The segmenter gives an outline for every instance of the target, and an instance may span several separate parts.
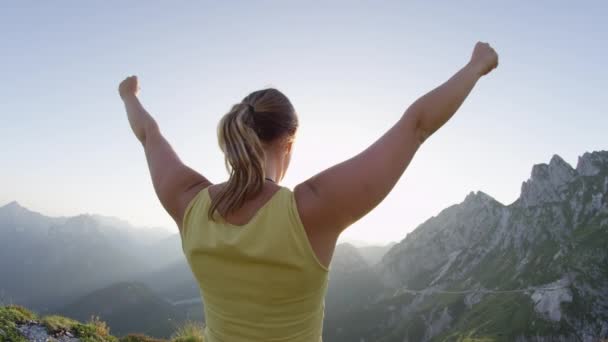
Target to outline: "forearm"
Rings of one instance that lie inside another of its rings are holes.
[[[472,64],[468,63],[447,81],[420,98],[410,107],[415,109],[411,112],[416,116],[421,141],[423,141],[431,135],[447,122],[454,114],[462,104],[481,76],[479,69]]]
[[[152,129],[157,129],[157,124],[153,117],[147,112],[135,95],[123,96],[123,100],[130,125],[135,135],[142,144],[145,144],[146,132],[148,132]]]

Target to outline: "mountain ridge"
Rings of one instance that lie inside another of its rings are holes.
[[[365,316],[369,322],[353,327],[327,330],[327,338],[333,341],[366,340],[450,341],[466,338],[486,339],[492,341],[567,341],[572,340],[595,341],[608,335],[608,270],[600,265],[608,265],[608,253],[605,247],[608,243],[608,151],[582,154],[576,170],[555,154],[548,163],[533,165],[530,178],[523,183],[520,198],[509,205],[504,205],[483,192],[471,192],[459,203],[447,207],[418,226],[384,256],[377,271],[387,291],[377,298],[362,305],[363,312],[349,314],[342,322],[359,321]]]

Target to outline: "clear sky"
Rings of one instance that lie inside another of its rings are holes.
[[[227,177],[215,134],[218,119],[249,92],[272,85],[286,94],[299,112],[301,124],[290,169],[283,185],[290,187],[367,147],[395,122],[412,101],[447,79],[467,62],[476,40],[489,41],[500,55],[500,65],[489,77],[482,79],[454,118],[424,144],[391,194],[374,211],[346,231],[344,238],[374,242],[398,241],[419,224],[451,204],[461,202],[470,190],[482,190],[507,205],[516,199],[534,163],[546,162],[556,153],[575,166],[578,156],[587,151],[607,149],[608,107],[606,103],[608,46],[608,1],[496,1],[492,4],[470,1],[350,1],[162,1],[17,1],[0,3],[0,205],[13,200],[47,215],[74,215],[87,212],[120,217],[140,226],[161,226],[178,231],[155,197],[142,148],[133,135],[117,92],[117,85],[126,75],[137,74],[142,84],[141,99],[183,161],[217,183]]]

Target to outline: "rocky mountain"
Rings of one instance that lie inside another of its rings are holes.
[[[555,154],[548,164],[534,165],[530,179],[522,184],[520,197],[512,204],[504,205],[483,192],[471,192],[461,203],[448,207],[422,224],[389,251],[378,265],[377,271],[387,291],[367,302],[356,295],[351,299],[364,301],[363,310],[346,315],[341,326],[328,327],[325,336],[332,341],[453,341],[467,338],[492,341],[599,341],[608,335],[608,151],[584,153],[575,169]]]

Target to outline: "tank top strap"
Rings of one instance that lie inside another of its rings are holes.
[[[180,235],[183,243],[183,241],[186,235],[189,230],[190,223],[190,219],[192,215],[192,212],[196,212],[199,216],[201,212],[202,213],[207,212],[210,204],[210,198],[208,188],[210,187],[205,187],[198,192],[189,202],[184,212],[182,219],[182,228],[180,231]]]
[[[321,263],[313,249],[299,212],[296,199],[295,192],[287,188],[284,195],[283,205],[292,229],[295,235],[294,241],[298,246],[301,251],[305,253],[307,259],[311,261],[315,268],[319,269],[323,272],[329,272],[329,268]]]

